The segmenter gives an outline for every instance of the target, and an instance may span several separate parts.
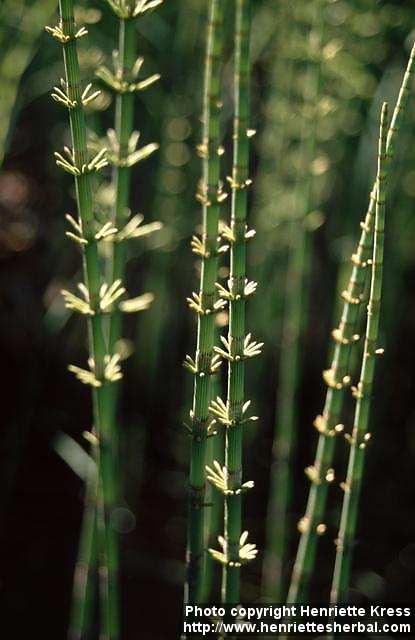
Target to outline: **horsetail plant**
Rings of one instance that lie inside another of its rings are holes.
[[[214,352],[215,327],[215,313],[225,307],[226,301],[217,297],[216,285],[219,255],[227,246],[219,246],[218,239],[220,206],[226,197],[220,178],[220,159],[223,150],[220,143],[221,85],[223,3],[219,0],[210,0],[207,30],[207,43],[205,65],[203,113],[203,141],[199,148],[203,161],[203,178],[198,196],[203,208],[203,229],[201,238],[194,236],[191,244],[193,252],[202,259],[199,295],[195,293],[188,300],[190,308],[197,314],[198,325],[196,355],[194,359],[187,355],[184,365],[194,376],[194,386],[193,405],[190,413],[191,423],[189,427],[191,439],[188,509],[188,525],[186,563],[187,572],[185,594],[185,602],[198,602],[204,590],[204,545],[205,467],[207,438],[214,433],[212,420],[209,413],[209,405],[211,398],[211,378],[219,369],[221,362],[220,356]]]
[[[124,275],[126,257],[127,241],[147,235],[161,228],[158,222],[142,225],[143,217],[139,213],[128,220],[128,208],[132,167],[150,155],[158,148],[158,144],[150,144],[138,149],[139,133],[133,130],[134,100],[136,93],[145,89],[158,80],[160,76],[156,73],[144,80],[137,80],[144,58],[137,58],[135,19],[161,4],[163,0],[129,2],[107,1],[119,20],[119,50],[113,53],[114,71],[102,65],[95,74],[108,88],[116,93],[116,127],[107,131],[107,159],[113,167],[113,181],[115,194],[114,217],[103,226],[97,238],[106,241],[106,272],[115,284],[103,293],[108,303],[109,333],[108,351],[113,354],[116,350],[118,341],[121,337],[122,313],[132,313],[147,309],[153,300],[152,294],[145,294],[129,300],[121,300],[118,305],[112,304],[126,292],[121,285]],[[87,499],[81,532],[77,566],[93,568],[94,558],[106,559],[105,553],[96,554],[97,539],[96,522],[97,514],[89,506],[92,498]],[[74,637],[81,633],[81,621],[85,618],[91,597],[89,591],[92,586],[91,580],[86,579],[82,584],[83,598],[75,583],[72,623]],[[112,384],[107,393],[107,420],[112,444],[111,449],[114,473],[118,468],[117,451],[118,432],[116,428],[117,384]],[[116,572],[118,564],[118,537],[114,541],[113,565]],[[87,497],[94,490],[87,486]],[[91,479],[97,491],[97,484]],[[98,495],[94,502],[98,505]],[[105,583],[101,577],[100,584]]]
[[[62,291],[68,308],[88,317],[89,352],[88,370],[70,364],[69,369],[82,383],[90,385],[93,391],[93,425],[97,435],[99,452],[99,482],[102,488],[105,531],[105,550],[107,577],[105,601],[105,625],[110,639],[115,640],[119,635],[115,532],[110,519],[115,506],[116,486],[111,449],[111,435],[108,429],[108,391],[111,385],[122,377],[118,354],[108,352],[103,325],[103,316],[124,292],[119,280],[109,285],[101,280],[98,245],[108,234],[108,223],[103,226],[95,219],[91,183],[91,174],[107,166],[106,149],[102,149],[91,160],[88,156],[84,106],[100,93],[91,91],[90,83],[82,92],[76,41],[88,33],[84,26],[78,29],[75,24],[73,0],[60,0],[60,21],[56,27],[45,27],[52,37],[62,44],[65,70],[65,79],[61,81],[61,86],[54,89],[53,98],[68,109],[72,142],[72,149],[65,147],[63,154],[55,152],[56,164],[75,178],[78,220],[69,215],[66,216],[71,228],[66,235],[82,249],[84,281],[78,285],[80,297],[68,291]]]
[[[240,595],[240,567],[257,556],[256,544],[247,543],[248,531],[242,531],[242,494],[254,486],[252,481],[243,482],[242,471],[243,425],[252,420],[258,420],[255,416],[246,417],[250,402],[245,400],[245,360],[260,354],[263,345],[253,340],[250,333],[245,335],[245,314],[246,298],[255,292],[257,284],[246,279],[246,242],[255,235],[255,231],[247,229],[247,190],[251,183],[249,176],[250,138],[254,132],[249,129],[249,113],[250,39],[251,13],[249,0],[237,0],[235,24],[235,70],[234,83],[235,101],[233,171],[229,180],[232,190],[231,227],[225,226],[221,236],[230,244],[230,276],[227,288],[219,286],[220,295],[229,302],[229,327],[228,338],[221,337],[223,347],[214,349],[218,355],[228,362],[228,386],[226,403],[219,397],[211,403],[211,412],[217,421],[226,428],[225,455],[225,467],[216,462],[213,468],[207,468],[208,480],[224,494],[225,502],[224,535],[218,538],[223,551],[209,549],[211,555],[223,565],[222,602],[229,604],[238,603]]]
[[[377,347],[379,331],[383,268],[385,216],[385,199],[386,183],[388,103],[382,104],[378,150],[378,163],[375,194],[375,214],[373,256],[371,262],[371,281],[367,317],[366,333],[360,377],[357,387],[351,388],[356,401],[353,431],[349,434],[350,451],[346,481],[343,485],[344,495],[338,539],[336,541],[336,557],[331,594],[331,603],[346,602],[349,582],[360,495],[362,486],[366,444],[372,435],[368,432],[376,357],[383,354],[383,349]]]
[[[113,168],[113,181],[115,196],[113,222],[118,231],[112,244],[112,256],[111,267],[113,280],[124,279],[125,266],[127,253],[126,239],[141,237],[159,229],[161,225],[157,222],[142,226],[143,217],[139,214],[129,218],[129,205],[132,169],[134,165],[148,157],[158,149],[158,143],[151,143],[137,149],[140,133],[134,130],[134,106],[137,93],[147,89],[160,79],[160,74],[154,74],[142,80],[138,78],[144,62],[144,57],[137,57],[137,43],[136,20],[146,13],[162,4],[163,0],[106,0],[119,21],[118,40],[118,50],[113,52],[113,70],[103,65],[97,70],[96,75],[116,96],[115,128],[107,132],[109,149],[108,159]],[[109,347],[113,350],[121,337],[122,325],[122,312],[132,312],[148,307],[151,299],[147,297],[147,303],[143,308],[141,296],[137,301],[137,306],[132,301],[122,309],[116,309],[111,316],[109,336]],[[115,422],[116,402],[116,385],[112,390],[110,409],[111,423]]]
[[[115,128],[107,130],[108,160],[113,167],[112,180],[115,196],[112,223],[117,230],[111,239],[107,270],[113,282],[124,281],[128,246],[129,241],[148,235],[161,228],[160,222],[143,225],[143,216],[139,214],[130,216],[129,202],[130,198],[132,170],[135,165],[152,155],[160,146],[156,143],[151,143],[139,148],[140,133],[134,130],[134,108],[137,94],[151,86],[160,79],[160,74],[154,74],[140,81],[139,77],[145,58],[137,56],[137,40],[136,21],[143,15],[161,5],[164,0],[106,0],[119,21],[118,34],[118,50],[113,51],[113,70],[103,65],[96,70],[96,75],[108,89],[116,94]],[[123,313],[134,313],[148,309],[153,300],[153,295],[147,293],[123,302],[111,310],[109,326],[109,351],[114,352],[122,335],[122,321]],[[114,384],[110,390],[108,411],[109,427],[114,437],[114,447],[113,454],[117,465],[117,438],[116,420],[119,385]]]
[[[95,592],[93,571],[97,563],[98,550],[97,539],[97,514],[99,493],[98,488],[98,475],[96,465],[90,470],[86,482],[86,486],[83,515],[79,539],[78,552],[74,573],[73,584],[71,614],[70,618],[69,635],[70,640],[79,640],[85,637],[86,633],[90,626],[91,618],[94,608],[94,598]],[[92,446],[95,450],[97,442],[96,437],[88,432],[93,439]],[[100,575],[106,575],[106,562]],[[101,589],[101,593],[105,594],[106,589]]]
[[[318,537],[326,532],[326,526],[323,521],[329,484],[334,480],[334,472],[332,468],[335,444],[334,436],[345,429],[340,422],[345,390],[350,384],[348,369],[351,347],[360,339],[355,330],[366,282],[367,267],[370,260],[373,241],[373,223],[376,195],[376,185],[373,186],[365,219],[361,224],[362,231],[356,251],[351,258],[353,268],[347,289],[342,293],[343,303],[342,315],[339,327],[333,330],[332,335],[335,345],[333,356],[330,368],[323,372],[323,378],[327,386],[327,391],[323,413],[315,418],[314,425],[319,433],[318,447],[314,464],[305,470],[311,482],[306,512],[298,525],[301,535],[291,579],[287,603],[294,604],[306,601],[307,591],[315,563]],[[406,105],[415,56],[415,44],[411,52],[389,128],[386,145],[387,163],[394,158],[394,141],[401,125],[402,115]]]

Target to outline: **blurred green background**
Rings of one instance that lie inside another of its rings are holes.
[[[293,462],[294,494],[288,521],[293,556],[297,539],[296,523],[304,512],[308,483],[302,469],[313,462],[317,434],[311,424],[322,406],[324,390],[321,373],[329,361],[331,328],[338,322],[338,295],[350,274],[349,262],[374,177],[378,112],[384,98],[394,105],[415,33],[414,1],[340,0],[254,0],[253,7],[252,55],[253,61],[252,127],[257,130],[253,143],[250,225],[258,231],[249,253],[249,276],[259,282],[259,293],[249,308],[248,326],[265,345],[264,354],[248,366],[247,394],[261,420],[246,431],[246,476],[257,484],[245,501],[245,522],[259,548],[263,548],[271,451],[280,378],[279,362],[284,311],[286,271],[293,239],[305,233],[307,255],[301,323],[299,377],[296,400],[298,430],[296,454]],[[29,631],[54,640],[65,637],[83,499],[82,468],[83,431],[91,424],[90,392],[67,373],[67,365],[85,360],[85,323],[66,312],[59,291],[80,280],[80,255],[64,235],[64,213],[74,211],[72,180],[57,170],[52,154],[68,140],[67,114],[48,95],[63,73],[60,48],[43,32],[43,24],[54,24],[55,3],[48,0],[3,0],[0,11],[0,339],[2,363],[1,524],[0,588],[4,627],[9,621],[17,639]],[[160,141],[160,150],[134,170],[132,211],[144,213],[146,221],[163,220],[164,230],[137,244],[128,266],[127,286],[134,295],[151,290],[157,298],[148,312],[126,322],[125,335],[135,348],[126,364],[120,415],[121,462],[125,501],[121,520],[124,639],[177,637],[184,575],[186,493],[189,441],[181,424],[191,405],[192,381],[181,365],[186,354],[194,352],[196,326],[184,300],[197,286],[198,266],[188,244],[202,214],[194,196],[202,167],[194,149],[200,140],[201,95],[206,5],[205,0],[167,0],[157,12],[147,14],[138,22],[140,54],[145,56],[146,74],[161,72],[162,81],[138,97],[135,122],[143,143]],[[411,98],[390,181],[381,338],[386,352],[377,371],[372,419],[373,443],[369,449],[353,576],[354,597],[369,602],[412,602],[415,584],[415,423],[413,374],[415,354],[415,187],[414,102]],[[104,1],[82,1],[78,7],[79,22],[88,24],[89,37],[80,42],[84,79],[92,79],[97,66],[116,48],[116,24]],[[336,485],[331,492],[326,535],[322,538],[313,600],[327,599],[342,492]],[[223,83],[224,178],[230,173],[232,101],[232,4],[229,0]],[[92,131],[102,135],[113,122],[112,98],[104,92],[88,119]],[[243,599],[250,603],[260,597],[261,555],[243,571]],[[347,447],[340,443],[336,463],[339,479],[343,479]],[[345,409],[345,425],[351,426],[352,402]]]

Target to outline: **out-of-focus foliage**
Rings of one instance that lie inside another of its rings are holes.
[[[257,183],[258,195],[256,206],[259,221],[267,231],[295,214],[298,208],[302,208],[296,196],[296,185],[307,178],[310,172],[313,177],[313,195],[307,214],[320,209],[325,210],[338,189],[344,190],[344,166],[348,164],[353,141],[364,131],[368,111],[379,87],[382,70],[395,62],[396,55],[403,56],[396,50],[399,40],[408,46],[413,7],[386,3],[382,6],[369,0],[352,3],[339,0],[321,4],[320,18],[317,25],[313,24],[313,4],[295,1],[288,3],[269,3],[262,9],[275,29],[271,43],[264,51],[261,60],[264,67],[265,87],[260,120],[264,131],[259,140],[258,149],[261,165]],[[317,145],[315,157],[307,160],[301,133],[306,122],[310,128],[316,121]],[[321,70],[320,90],[317,101],[309,98],[312,91],[307,70],[310,62],[319,65]],[[270,234],[269,239],[281,242],[281,234]],[[322,30],[322,39],[318,34]]]
[[[16,121],[17,109],[13,112],[14,107],[21,77],[35,52],[44,24],[52,13],[56,3],[50,0],[4,0],[0,9],[0,48],[1,52],[0,63],[1,96],[0,109],[0,166],[4,155],[10,120]]]

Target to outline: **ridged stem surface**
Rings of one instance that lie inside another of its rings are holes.
[[[205,469],[208,428],[210,422],[209,405],[211,398],[211,364],[214,353],[215,322],[213,313],[205,313],[206,309],[211,311],[216,300],[216,286],[218,266],[218,232],[220,205],[220,122],[221,104],[220,100],[221,84],[223,4],[220,0],[210,0],[205,68],[203,118],[204,127],[202,148],[203,162],[202,200],[203,204],[203,226],[202,237],[203,249],[200,286],[199,292],[202,310],[198,315],[197,347],[195,361],[196,365],[191,426],[192,430],[190,459],[189,488],[185,602],[198,602],[203,592],[204,568],[204,533]]]
[[[291,579],[287,603],[293,604],[306,602],[308,590],[316,559],[318,537],[326,530],[323,521],[325,511],[329,484],[333,477],[332,470],[335,442],[336,427],[340,422],[345,390],[348,386],[348,368],[351,347],[356,340],[355,330],[366,282],[367,261],[370,259],[373,242],[373,222],[375,203],[375,186],[374,184],[365,220],[361,223],[362,231],[356,251],[352,256],[353,267],[347,290],[342,295],[344,301],[340,325],[332,334],[335,346],[330,369],[324,372],[324,379],[327,385],[327,391],[323,414],[316,417],[315,426],[320,433],[314,465],[308,469],[311,483],[305,515],[298,525],[301,535]],[[386,150],[388,163],[393,159],[395,138],[401,124],[402,114],[406,104],[415,56],[415,46],[411,53],[395,107],[388,133]]]
[[[344,497],[338,538],[336,542],[337,548],[331,595],[331,603],[346,602],[348,589],[356,528],[360,494],[361,494],[366,445],[369,435],[368,430],[376,360],[379,329],[383,271],[385,216],[386,166],[387,156],[386,147],[388,114],[387,103],[382,106],[378,151],[378,164],[377,171],[374,237],[373,254],[371,266],[371,282],[367,315],[367,323],[362,365],[358,386],[354,390],[356,404],[353,430],[350,443],[350,451],[346,482],[344,486]]]
[[[229,329],[228,338],[230,357],[228,369],[227,410],[230,424],[226,430],[225,459],[228,488],[236,493],[225,495],[224,539],[227,563],[223,568],[222,601],[228,604],[238,604],[240,596],[240,541],[242,530],[242,494],[239,490],[242,484],[242,470],[243,430],[245,395],[245,360],[244,353],[245,331],[245,309],[246,303],[244,293],[246,278],[246,245],[248,192],[250,145],[248,132],[250,112],[250,37],[251,9],[249,0],[237,0],[236,5],[235,36],[235,81],[234,90],[235,110],[233,138],[234,142],[232,185],[232,199],[231,228],[233,240],[231,244],[229,289],[232,296],[229,303]]]
[[[97,563],[97,508],[98,494],[97,469],[94,469],[87,480],[84,506],[77,558],[74,572],[72,602],[69,635],[70,640],[81,640],[86,637],[90,625],[94,607],[95,586],[93,573]]]
[[[110,614],[110,639],[116,640],[119,631],[118,614],[115,533],[110,523],[111,513],[115,505],[115,489],[108,423],[108,387],[110,383],[105,378],[105,360],[107,349],[104,337],[100,300],[101,276],[97,243],[95,237],[93,202],[90,177],[88,171],[75,176],[76,193],[79,217],[82,227],[83,236],[87,242],[83,247],[84,280],[89,296],[89,304],[93,313],[89,321],[89,351],[94,363],[94,373],[101,386],[95,390],[96,400],[94,404],[94,420],[99,440],[99,472],[102,484],[105,519],[105,538],[108,566],[108,589],[106,597]],[[86,126],[82,99],[81,78],[77,50],[73,0],[60,0],[61,27],[68,40],[63,43],[64,59],[68,98],[75,106],[69,109],[74,165],[79,168],[88,165]]]
[[[134,111],[135,93],[131,92],[117,93],[116,102],[115,127],[116,136],[119,143],[119,155],[122,159],[128,155],[128,143],[134,127]],[[122,229],[128,218],[132,167],[115,166],[113,174],[113,179],[115,187],[115,225],[118,229]],[[128,78],[137,56],[137,37],[134,19],[119,19],[119,64],[123,71],[123,76]],[[120,279],[124,281],[127,242],[115,242],[113,248],[113,281]],[[110,348],[114,349],[116,342],[120,339],[122,330],[122,313],[119,309],[112,314],[110,328]],[[111,419],[115,421],[117,389],[119,385],[114,385],[112,394],[114,397],[111,404]]]

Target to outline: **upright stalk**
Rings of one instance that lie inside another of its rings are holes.
[[[140,134],[134,130],[134,118],[135,102],[137,93],[149,87],[161,78],[159,74],[154,74],[139,82],[138,77],[144,62],[142,57],[137,57],[137,38],[136,21],[140,16],[162,4],[163,0],[107,0],[119,22],[118,35],[118,50],[113,53],[114,70],[101,66],[97,71],[97,75],[116,96],[115,129],[108,132],[108,140],[110,148],[109,160],[113,166],[113,182],[115,193],[114,211],[112,220],[116,231],[111,246],[112,254],[107,266],[113,281],[124,281],[126,263],[128,252],[128,243],[123,240],[146,235],[160,228],[159,222],[138,228],[142,220],[142,216],[135,216],[129,220],[130,214],[129,210],[132,170],[133,166],[150,155],[159,147],[154,142],[137,150]],[[122,334],[122,321],[123,311],[134,311],[143,309],[138,302],[138,309],[119,306],[112,308],[109,326],[109,351],[114,352]],[[116,425],[117,402],[119,394],[119,385],[114,384],[110,391],[108,411],[111,431],[115,435],[117,431]],[[116,465],[117,447],[114,439],[114,464]]]
[[[232,176],[230,180],[232,192],[231,226],[224,231],[224,237],[231,245],[229,289],[220,291],[229,301],[229,330],[227,340],[222,338],[224,349],[217,349],[218,353],[228,361],[228,387],[226,404],[219,398],[211,404],[211,411],[226,428],[225,455],[225,467],[220,470],[220,465],[216,465],[216,477],[209,468],[208,477],[225,495],[224,536],[219,538],[223,552],[211,550],[212,555],[223,564],[222,601],[228,604],[238,604],[240,596],[240,569],[242,564],[254,558],[257,552],[254,544],[246,544],[248,532],[242,533],[242,493],[253,486],[253,482],[243,483],[242,474],[243,424],[253,418],[246,418],[246,411],[251,402],[245,402],[245,359],[259,354],[263,345],[252,341],[250,334],[245,335],[245,316],[246,296],[255,291],[256,284],[246,282],[246,241],[255,234],[247,229],[247,188],[251,182],[249,177],[250,141],[249,119],[250,115],[249,93],[250,87],[250,43],[251,9],[249,0],[236,0],[235,29],[235,58],[234,91],[235,110],[233,138],[234,144]]]
[[[133,92],[116,93],[115,132],[119,147],[119,159],[128,156],[128,144],[133,131],[134,119],[134,108],[135,96]],[[114,224],[117,229],[122,229],[128,220],[129,210],[130,191],[132,167],[122,165],[118,162],[113,169],[113,182],[115,189]],[[124,78],[130,73],[136,59],[137,51],[137,37],[135,19],[119,18],[118,51],[118,63]],[[115,242],[112,247],[112,262],[110,266],[113,280],[124,279],[126,255],[126,242]],[[109,348],[114,349],[117,342],[121,338],[122,328],[122,310],[116,309],[111,317],[109,332]],[[119,391],[119,385],[114,385],[111,391],[110,418],[113,432],[116,428],[116,419]]]
[[[150,155],[158,147],[154,143],[137,150],[138,134],[133,131],[135,94],[151,85],[160,78],[158,73],[142,81],[136,81],[143,62],[142,58],[136,59],[137,41],[134,19],[161,4],[163,0],[144,1],[130,0],[107,0],[119,21],[119,50],[114,55],[114,73],[104,66],[97,69],[97,75],[116,95],[115,129],[108,132],[109,153],[108,158],[113,166],[113,180],[115,188],[115,199],[113,220],[102,227],[101,239],[110,240],[110,257],[106,262],[106,273],[113,282],[113,289],[106,289],[106,309],[109,315],[108,346],[109,353],[115,354],[122,329],[122,312],[140,311],[148,307],[152,297],[147,295],[118,304],[114,304],[126,290],[121,286],[124,276],[128,240],[149,234],[160,227],[159,222],[139,227],[143,217],[135,216],[128,222],[131,173],[133,165]],[[113,584],[105,567],[108,562],[112,565],[111,575],[116,575],[118,571],[119,541],[116,535],[112,535],[112,553],[108,555],[108,549],[103,548],[98,555],[95,548],[98,541],[105,540],[105,507],[100,506],[100,526],[97,532],[97,513],[86,504],[80,539],[78,565],[91,568],[95,557],[100,559],[100,577],[101,607],[106,626],[110,628],[108,609],[104,591]],[[119,475],[118,452],[118,433],[116,418],[119,387],[117,383],[121,376],[116,375],[106,392],[105,412],[108,435],[108,449],[114,482],[112,499],[115,503],[119,501],[119,483],[115,484]],[[83,585],[84,595],[74,593],[72,627],[81,629],[91,597],[90,590],[92,583],[86,575]],[[102,504],[102,497],[97,495],[99,485],[91,479],[93,487],[88,486],[86,491],[88,496],[95,492],[94,504]]]
[[[331,603],[346,602],[349,582],[360,495],[362,483],[366,444],[370,437],[368,431],[376,358],[383,350],[377,348],[379,328],[382,287],[384,247],[386,181],[386,167],[387,157],[386,152],[388,112],[387,103],[382,104],[378,151],[378,159],[376,187],[375,222],[373,256],[371,264],[371,282],[367,318],[366,335],[359,383],[352,393],[356,398],[356,404],[353,431],[350,440],[350,452],[346,482],[344,486],[344,496],[337,547],[331,594]]]
[[[137,39],[136,20],[144,14],[162,4],[163,0],[107,0],[119,21],[118,40],[118,50],[114,55],[114,73],[105,67],[100,67],[97,72],[98,76],[116,95],[115,129],[110,134],[111,153],[109,158],[113,166],[113,181],[115,189],[114,226],[121,231],[127,223],[130,213],[129,209],[132,169],[135,164],[151,155],[159,146],[153,143],[136,151],[139,135],[134,129],[134,113],[136,96],[138,92],[146,89],[159,80],[160,74],[155,74],[139,82],[138,77],[144,61],[142,57],[137,57]],[[112,280],[123,279],[127,254],[127,244],[115,237],[112,259]],[[109,341],[110,348],[114,348],[121,336],[122,328],[122,309],[116,309],[111,317]],[[111,405],[111,419],[115,420],[116,399],[113,397]],[[145,231],[149,232],[156,229],[152,228]],[[116,394],[116,386],[112,392]]]
[[[83,515],[80,535],[78,553],[74,572],[71,615],[70,621],[69,636],[70,640],[80,640],[85,637],[89,628],[94,607],[94,599],[95,593],[93,572],[96,567],[97,559],[97,517],[98,483],[97,469],[93,469],[89,472],[91,477],[87,478]]]
[[[288,603],[293,604],[305,602],[309,585],[315,564],[318,537],[325,533],[326,527],[323,521],[327,499],[328,487],[335,477],[332,467],[335,443],[334,435],[343,431],[343,427],[340,422],[345,390],[350,384],[348,369],[351,346],[360,338],[354,333],[365,286],[367,265],[370,258],[373,241],[373,220],[375,204],[376,185],[374,185],[365,219],[361,224],[362,230],[358,246],[351,259],[353,267],[347,290],[343,292],[342,297],[344,301],[340,325],[331,333],[335,343],[334,352],[330,368],[322,374],[328,388],[322,415],[317,416],[314,425],[319,433],[318,447],[314,464],[305,471],[311,482],[305,516],[298,522],[301,535],[292,575],[288,598]],[[397,100],[387,138],[386,151],[388,163],[393,159],[395,138],[400,127],[407,100],[415,55],[415,47],[413,47]]]
[[[322,70],[322,59],[313,60],[316,51],[321,52],[324,27],[323,4],[318,1],[314,3],[311,27],[309,34],[310,58],[308,62],[307,83],[304,100],[305,112],[301,129],[301,142],[305,149],[306,174],[297,176],[298,210],[294,212],[296,219],[291,222],[283,323],[279,367],[279,382],[275,431],[270,472],[270,494],[267,512],[266,535],[266,546],[263,563],[263,593],[271,602],[281,602],[285,595],[286,565],[288,542],[288,513],[292,498],[292,478],[291,463],[297,437],[297,394],[301,371],[300,348],[302,333],[308,313],[305,286],[310,267],[312,252],[310,233],[307,227],[307,218],[313,207],[312,199],[313,177],[311,168],[316,152],[319,100]]]
[[[199,197],[203,207],[203,227],[201,239],[194,237],[192,243],[193,250],[202,260],[199,294],[194,293],[188,304],[196,312],[198,320],[197,346],[195,359],[187,355],[186,366],[194,375],[194,391],[190,430],[191,442],[188,508],[188,531],[187,538],[185,602],[199,602],[204,589],[204,542],[205,468],[207,441],[210,432],[211,420],[209,413],[209,405],[211,397],[211,377],[217,370],[220,363],[214,352],[215,325],[214,312],[223,307],[224,301],[217,298],[216,286],[218,263],[218,232],[220,205],[223,200],[220,178],[220,120],[221,106],[220,97],[221,87],[223,4],[220,0],[209,0],[209,11],[205,68],[203,112],[203,142],[199,149],[203,159],[203,179]]]
[[[94,425],[97,431],[99,446],[99,473],[103,493],[108,584],[106,599],[110,624],[109,637],[115,640],[119,634],[118,611],[118,592],[115,551],[115,533],[111,524],[111,514],[115,504],[115,491],[116,483],[114,478],[108,424],[108,389],[113,382],[121,377],[117,356],[108,354],[104,335],[102,314],[113,301],[118,287],[109,287],[102,284],[98,251],[98,244],[103,235],[94,215],[90,174],[106,166],[105,150],[101,150],[91,161],[88,157],[84,107],[94,96],[89,93],[90,85],[82,92],[76,40],[88,33],[84,28],[77,29],[75,24],[73,0],[60,0],[60,24],[46,30],[62,44],[66,77],[60,88],[55,87],[54,99],[68,108],[73,149],[65,149],[65,155],[55,154],[57,165],[74,176],[78,211],[78,222],[70,216],[66,217],[74,230],[66,234],[82,248],[84,283],[79,286],[82,299],[67,291],[63,292],[67,307],[88,316],[89,355],[89,370],[73,366],[68,367],[80,380],[94,389]]]

